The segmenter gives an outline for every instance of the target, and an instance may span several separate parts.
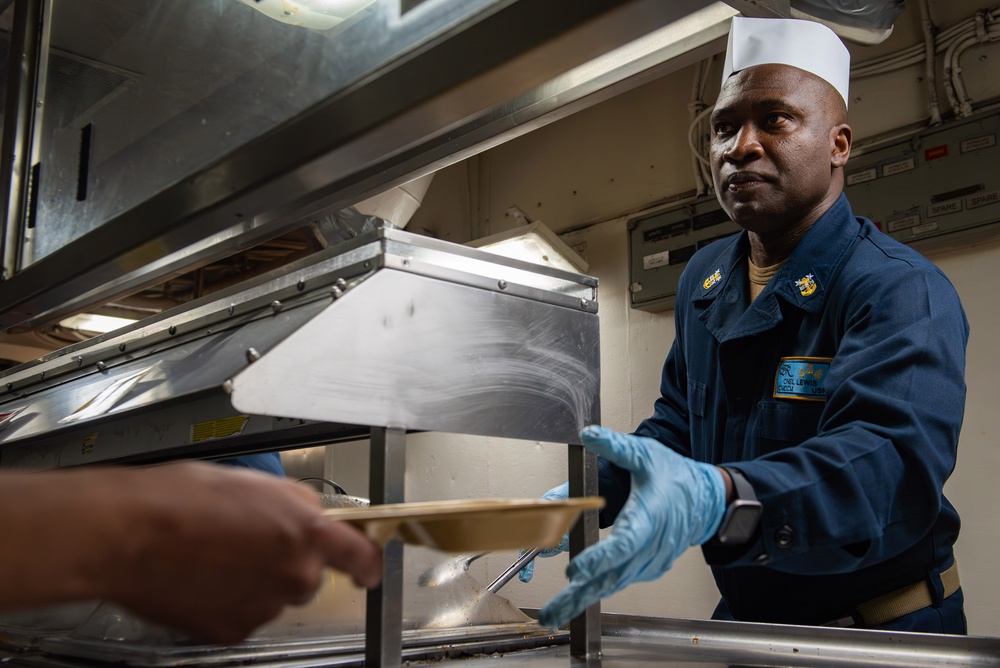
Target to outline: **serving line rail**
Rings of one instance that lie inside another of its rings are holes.
[[[570,646],[561,644],[525,649],[531,646],[530,632],[521,639],[502,640],[471,632],[453,634],[435,646],[410,646],[403,650],[403,659],[444,665],[458,659],[475,668],[522,666],[529,668],[563,668],[568,665],[599,666],[603,668],[642,668],[669,665],[694,668],[729,668],[743,666],[776,668],[847,667],[916,668],[982,666],[1000,666],[1000,639],[816,627],[799,627],[738,622],[669,619],[607,614],[602,618],[602,655],[585,660],[573,659]],[[261,668],[312,668],[368,665],[357,642],[353,652],[324,655],[318,643],[312,656],[284,657],[275,652],[235,651],[228,662],[199,663],[163,656],[160,663],[148,661],[137,665],[252,665]],[[107,664],[34,652],[0,655],[0,663],[14,667],[35,668],[74,668]],[[558,643],[567,642],[563,631],[551,638]],[[116,663],[134,666],[123,653]],[[196,659],[197,651],[189,651],[190,658]]]

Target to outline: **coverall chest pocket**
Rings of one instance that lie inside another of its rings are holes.
[[[761,401],[758,407],[758,423],[757,427],[758,443],[758,451],[754,456],[759,456],[767,453],[796,445],[816,435],[821,415],[826,402],[788,401]]]
[[[688,408],[691,414],[698,417],[704,417],[705,413],[706,396],[707,386],[695,380],[688,378],[687,382],[688,390],[687,396],[688,402]]]

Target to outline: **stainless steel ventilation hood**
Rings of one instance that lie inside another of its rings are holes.
[[[275,21],[238,0],[111,2],[104,0],[31,0],[15,5],[14,34],[34,39],[12,39],[4,149],[15,161],[0,166],[0,180],[10,179],[3,253],[6,280],[0,282],[0,329],[38,327],[226,256],[441,167],[723,49],[732,8],[705,0],[448,0],[420,3],[400,16],[397,0],[379,0],[331,30],[312,30]],[[84,104],[53,70],[69,52],[90,71],[116,73],[118,83],[95,104]]]

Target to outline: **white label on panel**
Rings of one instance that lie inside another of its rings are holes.
[[[669,251],[663,251],[658,253],[647,255],[643,257],[643,269],[648,270],[662,266],[665,266],[669,264]]]
[[[915,159],[912,157],[906,159],[884,164],[882,168],[882,176],[885,177],[913,170],[916,166]]]
[[[993,192],[981,193],[967,197],[966,202],[967,208],[972,209],[997,203],[1000,203],[1000,191],[991,191]]]
[[[960,149],[962,153],[995,146],[997,142],[995,133],[966,140],[961,142]]]
[[[868,169],[859,171],[847,175],[847,185],[852,185],[877,179],[878,177],[877,169],[873,167]]]
[[[937,222],[932,222],[916,227],[912,228],[911,233],[912,236],[917,236],[925,233],[932,232],[937,230],[939,226]]]
[[[905,229],[914,227],[920,224],[920,218],[919,214],[915,214],[908,216],[888,221],[888,232],[894,232]]]
[[[932,204],[927,207],[927,215],[929,218],[959,212],[963,210],[962,201],[957,199],[944,202]]]

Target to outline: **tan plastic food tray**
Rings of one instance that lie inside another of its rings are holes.
[[[324,514],[332,519],[348,522],[362,530],[371,540],[382,546],[392,538],[408,544],[425,546],[448,552],[469,552],[518,549],[530,547],[552,547],[558,544],[583,510],[603,508],[605,501],[600,496],[560,500],[520,499],[488,499],[389,504],[360,508],[338,508],[325,510]]]

